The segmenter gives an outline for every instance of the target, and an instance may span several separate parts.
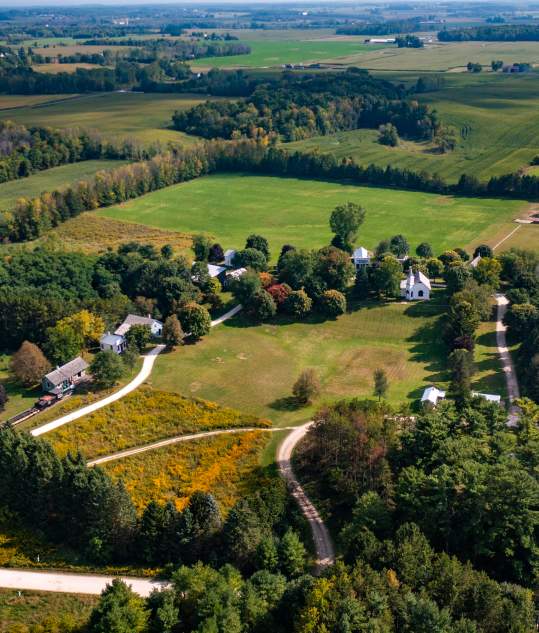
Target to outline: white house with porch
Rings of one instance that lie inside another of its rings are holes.
[[[426,275],[419,271],[415,272],[410,268],[407,278],[401,281],[400,286],[400,291],[401,297],[411,301],[420,300],[430,300],[431,285],[430,281]]]
[[[367,249],[363,247],[360,247],[355,249],[352,255],[352,260],[357,272],[361,267],[366,267],[370,265],[370,255]]]
[[[44,376],[42,380],[42,387],[44,391],[56,395],[60,395],[74,388],[76,384],[85,378],[88,364],[83,358],[79,356],[62,366],[59,366]]]
[[[153,318],[149,315],[145,317],[133,314],[129,314],[124,320],[122,324],[115,330],[114,334],[121,336],[125,336],[125,335],[133,325],[143,325],[149,327],[152,335],[155,336],[161,336],[163,327],[163,322]]]

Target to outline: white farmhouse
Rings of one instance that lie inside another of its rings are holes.
[[[426,275],[419,271],[414,272],[411,267],[408,276],[405,280],[402,280],[400,286],[401,296],[407,300],[426,300],[430,299],[431,285],[430,281]]]
[[[439,400],[445,400],[446,392],[441,390],[434,386],[430,386],[424,390],[421,400],[422,406],[429,408],[433,408],[437,405]]]
[[[157,319],[153,319],[150,315],[146,317],[130,314],[124,319],[124,322],[115,330],[115,334],[121,336],[125,335],[133,325],[143,325],[149,327],[153,336],[161,336],[163,327],[163,323]]]
[[[99,343],[101,351],[112,352],[117,354],[121,354],[125,351],[126,345],[126,341],[124,335],[112,334],[108,332],[102,336]]]
[[[360,268],[365,267],[370,265],[370,257],[369,253],[367,249],[363,247],[359,247],[354,250],[352,257],[352,260],[357,272]]]

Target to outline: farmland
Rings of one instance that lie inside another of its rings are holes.
[[[308,180],[233,174],[217,174],[167,188],[121,205],[97,211],[99,216],[191,233],[206,232],[213,234],[225,247],[242,247],[246,236],[255,228],[269,240],[272,251],[276,257],[283,243],[292,243],[299,247],[321,247],[330,241],[329,214],[336,205],[351,201],[362,204],[367,210],[366,222],[361,228],[359,242],[372,249],[381,239],[397,233],[405,234],[414,249],[420,241],[429,241],[437,252],[459,245],[464,247],[474,239],[484,239],[518,215],[523,207],[523,202],[450,197],[432,194],[372,188]]]
[[[117,138],[122,137],[132,137],[144,142],[178,142],[191,143],[196,142],[196,138],[168,129],[171,124],[171,117],[174,111],[190,107],[204,100],[201,96],[167,94],[153,94],[114,92],[87,95],[72,99],[35,106],[22,107],[9,111],[9,119],[27,126],[47,126],[57,128],[83,127],[97,130],[103,134]]]
[[[361,164],[396,165],[418,171],[424,170],[441,176],[451,182],[456,182],[462,173],[471,174],[483,179],[517,170],[527,165],[536,154],[539,143],[539,75],[533,74],[519,77],[488,73],[479,77],[466,75],[445,75],[445,88],[434,92],[418,95],[419,100],[426,103],[438,112],[444,124],[453,126],[457,132],[457,148],[445,154],[436,153],[428,143],[403,142],[395,148],[382,146],[377,141],[378,134],[373,130],[359,130],[300,141],[287,145],[292,149],[332,153],[339,157],[352,156]],[[397,82],[405,75],[391,73],[386,77]],[[418,75],[413,74],[414,82]]]
[[[135,393],[105,408],[50,433],[47,437],[59,454],[64,455],[68,452],[82,451],[89,459],[174,436],[224,428],[263,426],[268,424],[251,415],[243,414],[236,410],[222,407],[207,401],[188,399],[175,394],[142,387]]]
[[[189,445],[178,444],[104,464],[105,471],[114,478],[122,478],[136,506],[140,511],[152,499],[164,503],[171,500],[180,511],[187,505],[190,496],[196,491],[211,492],[217,501],[223,513],[229,510],[240,498],[255,491],[260,484],[259,462],[261,453],[269,438],[267,433],[255,431],[243,433],[224,435],[192,441]]]
[[[8,209],[13,208],[17,200],[21,197],[34,197],[45,191],[60,189],[80,180],[90,178],[99,171],[112,169],[125,163],[125,161],[105,160],[90,160],[77,163],[71,163],[35,173],[28,177],[0,184],[0,209]]]
[[[250,68],[279,66],[283,64],[305,64],[333,60],[343,57],[355,56],[361,59],[361,55],[368,51],[372,52],[373,47],[363,43],[363,38],[358,38],[308,39],[306,34],[305,39],[273,40],[254,40],[244,41],[251,47],[251,53],[244,55],[216,57],[197,60],[191,65],[195,68],[223,68],[246,67]]]

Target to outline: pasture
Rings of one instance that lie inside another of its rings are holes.
[[[431,383],[446,387],[449,376],[446,369],[447,350],[442,340],[439,319],[446,309],[444,294],[437,292],[430,302],[412,304],[401,302],[382,303],[373,301],[350,304],[348,313],[335,320],[323,320],[315,315],[302,322],[291,322],[283,317],[261,325],[253,325],[239,317],[225,323],[195,345],[186,346],[159,358],[150,380],[153,387],[208,399],[272,421],[275,426],[297,424],[308,419],[321,404],[343,398],[372,396],[374,370],[381,367],[386,371],[389,382],[388,401],[394,404],[418,402],[424,388]],[[474,379],[474,388],[504,394],[494,340],[494,322],[482,323],[477,350],[477,373]],[[304,368],[313,368],[318,374],[322,387],[320,398],[311,406],[299,407],[292,396],[292,386]]]
[[[27,126],[47,126],[55,128],[67,128],[80,127],[97,130],[104,135],[116,138],[131,137],[147,143],[167,142],[180,142],[188,145],[196,142],[197,138],[170,129],[172,113],[176,110],[189,108],[205,100],[205,96],[191,95],[131,93],[113,92],[84,95],[77,98],[33,106],[23,107],[10,111],[7,118]]]
[[[369,70],[408,71],[465,71],[466,64],[470,61],[490,67],[491,60],[500,59],[508,63],[524,61],[532,64],[539,63],[539,44],[535,42],[479,42],[434,43],[418,49],[410,48],[399,48],[394,47],[371,51],[367,53],[353,54],[339,60],[342,65],[358,65]]]
[[[33,70],[37,72],[58,74],[56,73],[72,73],[79,69],[91,69],[102,68],[102,66],[95,64],[78,62],[80,63],[54,63],[34,65]]]
[[[539,74],[516,76],[487,73],[481,76],[459,75],[445,75],[446,86],[442,90],[416,95],[420,101],[428,104],[439,113],[442,122],[455,128],[457,139],[456,150],[443,154],[436,153],[430,143],[417,143],[402,141],[400,145],[394,148],[383,146],[377,142],[378,135],[375,130],[357,130],[304,140],[286,145],[291,149],[332,153],[339,157],[352,156],[361,164],[391,165],[438,174],[450,182],[456,182],[463,172],[485,180],[494,175],[499,175],[515,171],[527,165],[536,154],[539,146]],[[400,82],[404,74],[392,73],[384,76],[393,81]],[[413,81],[417,79],[418,74],[413,74]]]
[[[365,223],[360,230],[359,242],[372,250],[381,239],[399,233],[405,234],[413,249],[422,241],[429,241],[437,252],[458,246],[464,247],[474,239],[482,240],[519,214],[524,203],[516,201],[451,197],[424,193],[365,187],[320,181],[226,173],[208,176],[167,188],[128,202],[96,211],[98,216],[190,233],[206,232],[211,234],[226,248],[242,248],[247,235],[255,230],[267,237],[275,260],[284,242],[310,248],[321,247],[330,241],[329,215],[336,205],[351,201],[364,205],[367,212]]]
[[[75,182],[93,177],[98,171],[114,169],[127,161],[105,160],[90,160],[77,163],[71,163],[35,173],[28,177],[0,184],[0,209],[9,209],[14,207],[18,199],[22,197],[35,197],[46,191],[61,189]]]
[[[352,38],[335,36],[331,39],[314,39],[306,34],[303,39],[271,40],[254,39],[244,41],[251,47],[251,52],[246,55],[227,56],[196,59],[190,64],[194,68],[233,68],[238,67],[259,68],[279,66],[283,64],[306,64],[338,59],[342,57],[355,56],[359,58],[367,51],[371,52],[374,47],[363,43],[363,38],[358,37]]]

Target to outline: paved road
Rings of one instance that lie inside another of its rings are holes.
[[[132,381],[116,392],[105,398],[63,416],[51,422],[45,424],[30,431],[33,436],[38,436],[48,432],[100,409],[124,397],[139,387],[150,375],[155,361],[158,355],[165,349],[165,345],[158,345],[144,356],[142,368],[138,374]]]
[[[165,349],[165,345],[158,345],[144,357],[143,365],[139,373],[132,381],[116,392],[101,400],[59,418],[34,429],[30,432],[34,436],[38,436],[51,431],[66,424],[98,410],[124,397],[139,387],[151,374],[156,357]],[[224,322],[234,316],[242,309],[242,305],[239,304],[217,319],[211,322],[211,326],[214,327]]]
[[[0,569],[0,587],[23,590],[44,591],[99,595],[107,585],[112,582],[114,576],[89,575],[65,573],[31,571],[12,569]],[[148,579],[129,577],[120,577],[138,594],[146,598],[153,589],[166,586],[165,582]]]
[[[273,432],[277,432],[297,428],[295,427],[280,427],[282,428],[272,427],[268,428],[262,427],[237,427],[239,428],[222,429],[172,437],[139,447],[124,450],[110,455],[97,458],[86,463],[89,467],[131,456],[177,443],[209,437],[224,434],[230,434],[254,431]]]
[[[321,571],[326,567],[335,563],[334,547],[328,530],[318,512],[307,496],[293,472],[291,460],[294,449],[304,436],[313,423],[309,422],[296,428],[286,437],[277,450],[277,462],[281,473],[289,485],[291,494],[296,500],[300,508],[310,525],[312,531],[317,557],[317,571]]]
[[[508,396],[510,405],[507,425],[514,426],[518,425],[519,409],[513,402],[520,397],[520,392],[517,377],[509,350],[507,346],[506,333],[506,327],[503,322],[509,301],[503,294],[496,294],[497,308],[496,335],[497,347],[505,376]]]

